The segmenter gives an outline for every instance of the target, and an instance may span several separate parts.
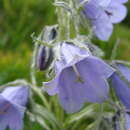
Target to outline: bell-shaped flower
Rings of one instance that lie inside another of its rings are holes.
[[[127,109],[130,109],[130,89],[127,83],[122,79],[121,80],[121,76],[120,76],[115,72],[111,77],[112,82],[112,86],[114,89],[117,96]],[[129,84],[130,82],[130,69],[122,64],[117,64],[118,70],[119,71],[120,71],[122,75],[123,75],[126,80],[128,80]]]
[[[17,87],[9,87],[4,90],[0,95],[0,130],[4,130],[8,129],[11,130],[22,130],[23,128],[23,120],[25,108],[26,103],[27,104],[29,92],[29,88],[26,86],[19,86]]]
[[[117,96],[121,102],[125,107],[126,109],[127,110],[130,111],[130,85],[129,87],[130,79],[130,69],[122,64],[117,64],[118,72],[119,70],[122,75],[123,76],[119,76],[116,72],[111,76],[112,83],[112,86],[114,89]],[[125,115],[126,125],[126,130],[130,130],[130,115],[126,112],[128,111],[126,111]],[[125,80],[122,80],[124,79],[120,77],[124,76]],[[128,82],[125,82],[126,79]]]
[[[82,108],[84,103],[86,102],[101,103],[108,98],[109,86],[108,88],[107,80],[112,74],[114,70],[102,60],[99,58],[91,55],[91,53],[87,50],[76,46],[71,43],[63,43],[61,44],[60,53],[60,58],[56,61],[55,66],[55,74],[56,72],[55,78],[51,81],[42,83],[44,84],[44,90],[48,92],[49,95],[53,95],[58,94],[59,99],[60,103],[65,110],[69,113],[77,112],[78,111]]]
[[[93,28],[93,30],[96,36],[100,39],[105,41],[109,39],[113,31],[113,24],[119,23],[120,22],[126,17],[127,11],[126,7],[123,5],[129,0],[96,0],[90,0],[85,4],[84,9],[84,11],[83,11],[86,16],[87,19],[89,19],[91,24]]]

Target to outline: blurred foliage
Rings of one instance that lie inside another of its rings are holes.
[[[18,78],[22,78],[30,80],[29,76],[31,59],[33,47],[32,40],[30,36],[35,31],[37,35],[45,25],[50,25],[56,23],[56,17],[54,7],[52,6],[53,0],[0,0],[0,59],[0,84],[2,84],[14,80]],[[65,130],[63,129],[72,130],[95,130],[95,125],[99,119],[98,118],[98,114],[101,114],[102,112],[100,108],[101,106],[97,104],[86,104],[88,106],[78,113],[69,115],[64,113],[63,109],[60,106],[57,100],[57,97],[48,97],[45,93],[40,100],[36,95],[42,94],[38,90],[34,90],[35,92],[34,96],[36,101],[40,104],[29,104],[29,107],[33,109],[26,113],[25,122],[25,130]],[[109,42],[104,42],[97,40],[97,39],[93,41],[99,46],[106,52],[105,58],[108,59],[111,57],[112,49],[117,39],[120,39],[120,45],[117,51],[117,59],[130,60],[130,55],[129,57],[130,49],[130,20],[129,22],[130,16],[130,2],[126,5],[128,5],[129,14],[125,21],[121,24],[115,26],[113,34]],[[43,80],[44,75],[38,72],[38,79],[40,85]],[[109,106],[103,109],[107,110],[106,111],[106,115],[109,115]],[[30,114],[31,121],[27,115]],[[40,126],[39,124],[35,122],[39,122]],[[90,124],[93,122],[93,125]]]
[[[0,2],[0,24],[2,25],[0,29],[0,36],[1,34],[0,41],[0,47],[2,48],[6,47],[6,50],[8,46],[8,48],[15,49],[19,44],[23,44],[24,42],[28,44],[32,42],[31,41],[30,36],[32,32],[37,32],[42,29],[45,24],[54,24],[56,19],[55,20],[54,9],[52,5],[52,1],[50,0],[16,0],[3,0],[1,1]]]

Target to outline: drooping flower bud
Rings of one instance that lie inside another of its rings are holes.
[[[45,46],[43,45],[39,45],[39,47],[36,60],[36,65],[38,69],[42,71],[47,69],[51,64],[53,60],[54,54],[53,56],[54,52],[53,54],[53,49]],[[40,40],[49,44],[53,44],[52,43],[55,39],[57,35],[57,33],[56,26],[53,26],[49,27],[51,26],[46,26],[45,28],[41,33],[39,38]]]
[[[37,68],[39,68],[42,72],[42,70],[46,70],[50,65],[52,63],[53,57],[53,52],[52,48],[45,47],[42,45],[40,45],[39,48],[37,56]]]

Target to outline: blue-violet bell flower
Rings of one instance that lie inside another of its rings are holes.
[[[89,1],[85,4],[84,9],[83,11],[87,19],[89,19],[90,22],[93,28],[93,31],[96,36],[101,40],[107,41],[110,37],[113,31],[113,24],[119,23],[120,22],[125,18],[127,13],[127,8],[123,5],[129,0],[87,0]]]
[[[65,43],[65,42],[61,44],[60,53],[60,57],[55,63],[55,71],[56,75],[54,79],[53,80],[48,82],[44,82],[44,89],[49,95],[53,95],[58,94],[58,97],[61,105],[65,110],[68,113],[73,113],[78,111],[82,108],[84,103],[87,102],[97,103],[101,103],[108,98],[109,87],[108,86],[107,79],[111,76],[114,71],[113,69],[102,60],[99,58],[91,55],[91,53],[85,49],[82,48],[82,49],[76,46],[71,43]]]
[[[114,89],[117,96],[121,102],[125,107],[127,110],[130,110],[130,89],[129,85],[124,81],[126,80],[121,79],[121,78],[115,71],[111,77],[112,82],[112,86]],[[121,73],[128,82],[129,84],[130,82],[130,69],[122,64],[117,64],[118,71],[122,72]],[[127,112],[125,115],[126,121],[126,129],[129,130],[130,130],[130,116]]]
[[[0,95],[0,130],[6,130],[7,128],[11,130],[23,130],[23,120],[25,108],[26,103],[27,104],[29,92],[29,88],[26,86],[19,86],[15,87],[9,87],[4,90]]]

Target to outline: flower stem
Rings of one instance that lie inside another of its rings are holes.
[[[36,60],[36,58],[38,50],[38,46],[39,46],[38,42],[35,42],[34,47],[34,49],[32,59],[31,70],[30,74],[31,78],[31,81],[34,86],[36,86],[37,82],[36,84],[35,72]]]

